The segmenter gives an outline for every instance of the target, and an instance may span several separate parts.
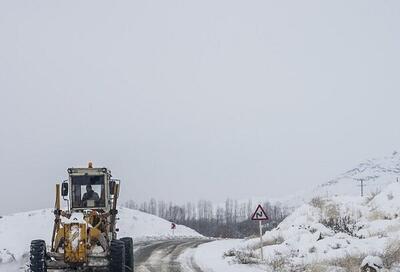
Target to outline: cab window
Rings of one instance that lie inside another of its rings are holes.
[[[88,176],[90,175],[84,175],[80,176],[71,176],[72,192],[72,208],[96,208],[105,207],[105,186],[104,184],[105,180],[104,175]]]

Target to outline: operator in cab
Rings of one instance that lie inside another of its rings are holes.
[[[91,185],[87,185],[86,188],[86,192],[83,196],[82,198],[82,202],[84,206],[92,206],[96,205],[100,199],[98,194],[93,190]]]

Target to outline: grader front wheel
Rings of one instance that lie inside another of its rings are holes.
[[[133,272],[134,270],[134,265],[133,246],[133,239],[130,237],[126,237],[119,239],[124,242],[125,246],[125,264],[128,269],[130,269],[127,271]]]
[[[122,241],[118,240],[114,240],[111,242],[110,253],[110,272],[125,272],[125,243]]]
[[[33,272],[47,272],[46,263],[46,246],[45,241],[41,240],[34,240],[31,242],[30,251],[30,271]]]

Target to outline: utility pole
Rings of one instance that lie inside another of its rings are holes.
[[[361,197],[365,196],[364,195],[364,179],[359,179],[360,183]]]
[[[366,185],[364,183],[364,178],[359,178],[361,179],[354,179],[360,182],[360,185],[358,185],[360,188],[360,192],[362,198],[364,195],[364,188]]]

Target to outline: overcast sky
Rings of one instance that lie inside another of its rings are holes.
[[[97,166],[107,166],[123,181],[122,196],[140,201],[153,197],[180,202],[203,198],[218,202],[228,197],[247,199],[252,196],[274,197],[293,193],[326,181],[367,158],[383,156],[400,147],[400,1],[251,1],[219,0],[185,1],[30,1],[4,0],[0,3],[0,167],[1,174],[0,214],[54,206],[54,184],[66,178],[66,168],[74,166],[85,166],[90,159]]]

